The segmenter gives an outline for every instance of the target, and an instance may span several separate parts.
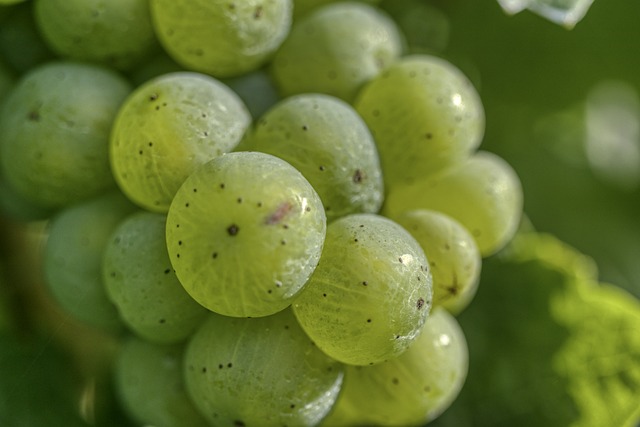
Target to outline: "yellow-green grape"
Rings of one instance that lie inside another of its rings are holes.
[[[379,159],[374,141],[365,123],[350,105],[338,98],[321,94],[303,94],[288,98],[278,103],[262,116],[241,146],[248,149],[272,154],[285,160],[295,167],[307,178],[319,195],[323,203],[328,221],[355,212],[377,213],[381,206],[384,192]]]
[[[172,269],[166,247],[165,230],[166,217],[160,213],[140,212],[127,217],[112,234],[105,248],[103,258],[103,275],[107,293],[117,308],[125,324],[135,333],[146,340],[163,344],[177,343],[189,337],[204,319],[207,311],[187,294]]]
[[[157,36],[165,49],[176,61],[188,69],[205,73],[218,77],[232,77],[256,70],[266,63],[288,34],[291,26],[292,14],[292,0],[244,0],[240,1],[218,0],[179,1],[173,0],[151,0],[152,17]]]
[[[120,328],[121,322],[117,310],[108,297],[102,278],[102,263],[104,251],[110,236],[120,222],[136,209],[120,192],[114,192],[91,199],[64,209],[52,219],[49,228],[49,233],[44,250],[44,277],[53,297],[64,310],[78,319],[91,325],[112,330]]]
[[[362,89],[354,103],[356,109],[368,125],[378,146],[387,189],[417,181],[426,175],[463,161],[477,149],[483,139],[485,122],[484,109],[476,89],[461,71],[448,61],[434,56],[424,55],[412,55],[400,59]]]
[[[433,281],[433,306],[441,306],[455,314],[459,313],[471,300],[476,291],[479,282],[482,260],[481,254],[475,241],[469,231],[457,221],[444,213],[423,209],[418,209],[401,213],[393,219],[404,227],[418,242],[422,247],[429,262]]]
[[[362,85],[377,75],[399,57],[402,51],[402,38],[394,22],[382,11],[366,4],[355,2],[338,2],[318,8],[295,23],[290,34],[274,57],[271,69],[274,80],[283,97],[303,93],[324,93],[338,97],[350,103]]]
[[[196,405],[212,425],[234,427],[279,427],[284,426],[309,427],[316,426],[332,407],[338,395],[342,383],[343,371],[342,365],[322,353],[304,333],[288,308],[274,315],[256,319],[236,318],[212,314],[189,342],[185,357],[185,374],[187,390]]]
[[[37,25],[45,41],[60,56],[80,61],[96,62],[120,69],[127,69],[141,62],[153,54],[158,47],[151,19],[148,0],[34,0],[34,12]]]
[[[228,316],[249,317],[267,316],[286,308],[300,292],[315,268],[320,257],[326,230],[326,219],[320,198],[302,174],[285,161],[271,155],[257,152],[236,152],[217,157],[196,170],[181,186],[170,207],[167,222],[167,244],[172,265],[183,286],[194,299],[212,311]]]
[[[398,224],[384,217],[373,214],[353,214],[341,218],[329,224],[322,256],[318,266],[302,292],[293,305],[294,312],[302,327],[320,349],[330,356],[344,363],[356,365],[370,365],[394,358],[403,353],[418,336],[431,308],[432,300],[432,279],[424,252],[414,238]]]
[[[108,147],[111,126],[118,109],[130,90],[129,84],[121,77],[110,70],[94,66],[69,62],[52,62],[37,68],[22,77],[7,97],[0,112],[0,162],[4,178],[16,192],[34,204],[46,208],[57,209],[99,194],[116,186],[109,166]]]
[[[170,427],[206,427],[210,425],[196,408],[185,390],[183,367],[184,345],[163,345],[151,343],[136,337],[129,337],[123,342],[114,364],[114,379],[116,396],[130,418],[140,425]]]
[[[452,217],[462,224],[473,236],[483,257],[487,257],[497,252],[511,240],[519,224],[523,208],[523,195],[521,183],[515,171],[504,159],[490,152],[479,151],[468,160],[413,184],[402,187],[397,187],[390,191],[385,201],[385,214],[393,218],[405,211],[416,209],[429,209],[442,212]]]
[[[117,182],[124,193],[139,205],[151,211],[166,212],[176,192],[184,180],[200,165],[234,148],[251,122],[251,117],[242,100],[230,89],[215,78],[200,73],[186,72],[174,72],[154,78],[136,89],[126,100],[118,113],[111,136],[110,152],[112,169]]]
[[[420,335],[408,350],[397,358],[374,366],[347,366],[341,394],[332,412],[321,424],[325,427],[351,427],[355,426],[416,427],[423,426],[437,417],[450,406],[457,397],[466,379],[468,370],[468,349],[465,335],[454,317],[441,307],[435,307],[425,325]]]
[[[307,14],[311,11],[322,6],[330,3],[334,3],[342,0],[293,0],[294,8],[294,19],[298,19],[303,16]],[[374,4],[380,3],[381,0],[358,0],[365,3]]]

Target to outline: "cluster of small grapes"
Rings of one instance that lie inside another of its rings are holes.
[[[466,376],[468,347],[454,316],[469,304],[477,288],[482,258],[499,251],[513,236],[522,213],[522,192],[516,173],[498,156],[478,150],[484,131],[484,111],[477,90],[455,65],[435,55],[411,52],[401,26],[385,8],[364,3],[309,0],[110,1],[33,0],[32,5],[37,27],[57,58],[25,72],[4,99],[0,120],[0,143],[3,205],[50,218],[43,260],[46,281],[60,306],[89,324],[122,334],[122,346],[114,366],[118,396],[131,417],[140,423],[162,426],[292,426],[422,425],[441,414],[457,396]]]

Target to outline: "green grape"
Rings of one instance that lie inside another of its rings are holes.
[[[20,3],[25,1],[27,0],[0,0],[0,5],[10,5]]]
[[[108,295],[116,306],[125,324],[139,336],[149,341],[164,344],[176,343],[189,337],[203,320],[207,311],[187,294],[172,269],[166,247],[165,230],[166,217],[160,214],[147,212],[138,212],[125,219],[112,234],[105,248],[103,258],[103,278]]]
[[[383,182],[375,143],[365,123],[350,105],[337,98],[321,94],[305,94],[290,97],[278,103],[262,116],[252,131],[241,145],[246,148],[275,155],[289,162],[307,178],[321,198],[329,221],[351,213],[365,212],[376,213],[381,207],[383,196]]]
[[[402,37],[394,22],[380,10],[363,3],[351,2],[340,2],[324,6],[307,15],[295,23],[290,34],[274,57],[271,69],[274,80],[283,97],[303,93],[324,93],[338,97],[348,102],[352,101],[363,84],[377,75],[400,56],[402,49]]]
[[[311,11],[322,6],[330,3],[334,3],[342,0],[293,0],[294,6],[294,19],[298,19],[303,16],[307,14]],[[358,0],[365,3],[374,4],[380,3],[381,0]]]
[[[479,95],[465,75],[451,63],[443,59],[427,55],[413,55],[402,58],[363,88],[354,103],[355,107],[369,126],[378,146],[387,189],[416,181],[424,176],[462,161],[477,149],[483,137],[485,121],[484,110]]]
[[[52,215],[52,211],[38,206],[29,201],[19,194],[0,176],[0,216],[5,216],[23,222],[27,222],[47,219]]]
[[[406,350],[417,337],[430,310],[432,302],[432,279],[424,252],[412,236],[397,223],[376,214],[353,214],[341,218],[329,224],[322,254],[319,264],[303,291],[293,304],[293,310],[302,327],[320,349],[330,356],[344,363],[356,365],[370,365],[396,357]]]
[[[236,92],[245,103],[250,112],[254,118],[260,117],[272,106],[281,99],[268,73],[264,69],[261,69],[233,78],[224,79],[223,82]]]
[[[165,427],[205,427],[209,424],[200,414],[189,397],[185,389],[183,371],[184,349],[182,345],[162,345],[151,343],[136,337],[130,337],[124,341],[116,359],[114,368],[115,388],[119,400],[130,417],[141,425],[151,425]]]
[[[321,425],[328,427],[366,426],[395,426],[399,427],[422,426],[439,416],[456,399],[467,377],[468,365],[468,350],[465,335],[454,317],[442,308],[436,307],[425,324],[420,335],[408,350],[397,358],[374,366],[346,366],[342,392],[332,412]]]
[[[196,405],[212,424],[217,426],[308,427],[315,426],[328,412],[337,398],[342,382],[343,370],[341,365],[321,352],[305,334],[296,321],[290,310],[286,309],[276,314],[258,319],[236,318],[212,314],[189,342],[185,357],[185,373],[187,389]]]
[[[471,300],[477,289],[480,277],[482,259],[477,244],[468,230],[452,217],[440,212],[423,209],[419,209],[404,212],[393,219],[406,229],[416,239],[423,249],[428,259],[433,280],[433,306],[442,306],[455,314],[459,313]]]
[[[152,17],[157,36],[167,52],[179,63],[188,69],[205,73],[218,77],[232,77],[256,70],[266,63],[288,34],[292,18],[292,0],[245,0],[241,1],[215,0],[179,1],[170,0],[151,0]]]
[[[229,316],[266,316],[286,308],[298,294],[317,265],[325,237],[326,219],[321,201],[309,182],[290,164],[274,156],[256,152],[236,152],[217,157],[196,170],[179,189],[170,207],[167,222],[167,244],[172,264],[181,283],[192,297],[210,310]]]
[[[34,14],[38,28],[47,44],[60,56],[80,61],[96,62],[120,69],[127,69],[140,62],[154,52],[157,47],[154,30],[151,21],[149,6],[147,0],[34,0]]]
[[[0,106],[4,99],[10,91],[14,84],[16,79],[12,71],[7,65],[0,61]]]
[[[136,89],[126,100],[118,112],[111,136],[110,154],[113,173],[121,189],[132,201],[151,211],[166,212],[178,188],[197,166],[234,148],[251,122],[251,117],[241,99],[229,88],[213,77],[194,72],[177,72],[163,75],[149,81]]]
[[[452,217],[461,223],[473,236],[483,257],[487,257],[497,252],[509,242],[515,233],[522,215],[523,205],[522,187],[518,176],[508,163],[498,156],[490,152],[480,151],[464,162],[408,186],[394,188],[386,197],[385,214],[393,218],[408,210],[419,209],[429,209],[439,211]]]
[[[53,297],[64,310],[78,319],[94,326],[109,329],[119,328],[121,324],[117,310],[108,298],[102,279],[102,263],[104,250],[111,234],[120,222],[136,209],[122,194],[116,192],[103,195],[72,206],[61,211],[51,221],[43,255],[44,277]]]
[[[123,78],[109,70],[95,66],[69,62],[52,62],[37,68],[22,76],[6,99],[0,112],[0,162],[4,177],[14,190],[23,197],[44,208],[59,208],[99,194],[115,186],[109,165],[108,151],[109,133],[118,108],[130,91],[130,86]]]
[[[128,75],[134,86],[137,87],[152,79],[169,73],[186,71],[183,67],[178,64],[164,52],[161,52],[130,71]]]

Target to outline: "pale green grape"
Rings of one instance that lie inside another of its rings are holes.
[[[141,425],[151,425],[161,427],[205,427],[209,425],[200,414],[189,397],[185,389],[183,371],[184,345],[164,345],[154,344],[135,337],[130,337],[123,342],[116,359],[114,367],[115,390],[119,400],[130,417]]]
[[[482,260],[480,252],[476,243],[469,231],[453,218],[440,212],[422,209],[404,212],[393,219],[403,226],[416,239],[423,249],[428,259],[433,280],[433,306],[443,306],[451,312],[457,314],[469,303],[476,291],[479,282]]]
[[[121,193],[115,192],[100,196],[64,209],[53,218],[50,224],[49,233],[44,250],[44,277],[53,297],[64,310],[78,319],[91,325],[109,329],[119,328],[121,324],[117,310],[108,297],[102,279],[102,262],[104,250],[112,233],[120,221],[136,209]]]
[[[266,63],[288,34],[292,18],[292,0],[246,0],[240,1],[218,0],[177,1],[172,0],[150,0],[153,22],[158,37],[167,52],[179,63],[188,69],[205,73],[218,77],[227,77],[236,76],[259,68]]]
[[[269,153],[286,160],[304,175],[318,193],[324,205],[328,221],[348,214],[361,212],[376,213],[381,207],[383,196],[383,184],[379,160],[375,144],[367,126],[351,106],[340,99],[322,94],[304,94],[291,97],[281,101],[264,114],[242,144],[243,148]]]
[[[272,80],[265,69],[260,69],[255,71],[232,78],[225,79],[222,81],[235,91],[245,103],[254,118],[259,118],[272,106],[281,99]]]
[[[118,113],[111,136],[110,154],[113,173],[121,189],[136,203],[148,210],[166,212],[178,188],[197,166],[234,148],[250,123],[251,117],[243,102],[233,91],[216,79],[200,73],[177,72],[163,75],[153,79],[139,87],[128,97]]]
[[[26,199],[45,208],[59,208],[99,194],[115,186],[109,165],[108,148],[110,129],[118,109],[130,90],[130,86],[122,77],[107,69],[89,65],[69,62],[53,62],[34,69],[20,79],[5,101],[0,112],[0,162],[3,176],[14,190]]]
[[[124,220],[112,234],[104,251],[103,262],[103,275],[107,293],[116,306],[125,324],[134,332],[146,340],[163,344],[169,344],[181,341],[190,336],[198,325],[202,322],[207,311],[187,294],[172,269],[166,247],[165,228],[166,217],[160,214],[147,212],[140,212],[132,215]]]
[[[158,48],[151,20],[148,0],[34,0],[34,13],[38,28],[47,44],[60,56],[80,61],[96,62],[120,69],[127,69],[149,57]]]
[[[170,207],[167,222],[167,244],[171,261],[179,280],[192,297],[209,309],[224,315],[253,317],[269,315],[288,307],[300,291],[315,268],[320,257],[326,229],[326,219],[323,206],[316,192],[304,177],[288,163],[274,156],[256,152],[236,152],[217,157],[196,170],[179,189]]]
[[[304,427],[315,426],[328,412],[337,398],[342,382],[343,370],[341,365],[321,352],[300,328],[290,310],[286,309],[274,315],[257,319],[235,318],[212,314],[189,342],[185,357],[185,371],[187,390],[198,408],[212,424],[217,426]]]
[[[298,19],[302,16],[306,15],[311,11],[322,6],[330,3],[334,3],[342,0],[293,0],[294,6],[294,19]],[[374,4],[380,3],[381,0],[358,0],[365,3]]]
[[[351,102],[362,85],[377,75],[400,56],[402,49],[402,38],[394,22],[380,10],[363,3],[351,2],[338,2],[318,8],[295,23],[290,34],[276,54],[272,62],[272,75],[283,97],[303,93],[317,92],[329,94]]]
[[[500,157],[490,152],[480,151],[464,162],[410,185],[395,188],[387,195],[384,213],[394,218],[405,211],[416,209],[428,209],[440,211],[454,218],[470,231],[478,246],[483,257],[489,256],[498,251],[510,241],[516,231],[522,215],[523,205],[522,186],[516,173],[509,164]]]
[[[378,147],[387,189],[416,181],[426,175],[463,161],[479,147],[484,134],[485,117],[484,109],[477,91],[463,73],[447,60],[428,55],[413,55],[402,58],[365,86],[359,94],[354,105],[370,128]]]
[[[430,310],[432,302],[432,279],[424,252],[412,236],[397,223],[376,214],[353,214],[341,218],[329,224],[324,247],[318,267],[293,305],[294,312],[302,327],[320,349],[335,359],[348,364],[367,365],[378,363],[396,357],[407,349],[418,335]]]
[[[408,350],[397,358],[374,366],[346,366],[342,392],[332,412],[321,425],[329,427],[364,426],[394,426],[401,427],[422,426],[437,417],[452,404],[458,395],[467,377],[468,365],[468,351],[466,339],[462,330],[454,317],[442,308],[436,307],[426,322],[420,335]]]

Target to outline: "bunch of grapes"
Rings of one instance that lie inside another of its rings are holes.
[[[120,1],[34,0],[23,5],[33,12],[35,26],[51,56],[25,69],[0,101],[0,164],[2,209],[24,219],[48,220],[43,259],[46,282],[57,304],[79,320],[117,336],[121,346],[112,366],[117,397],[131,418],[144,426],[421,426],[440,415],[457,397],[467,374],[467,345],[455,316],[471,303],[478,285],[482,259],[501,250],[515,234],[522,212],[522,191],[517,175],[502,158],[480,149],[484,131],[484,110],[477,90],[453,63],[417,45],[402,19],[412,12],[389,2],[352,2],[297,0]]]

